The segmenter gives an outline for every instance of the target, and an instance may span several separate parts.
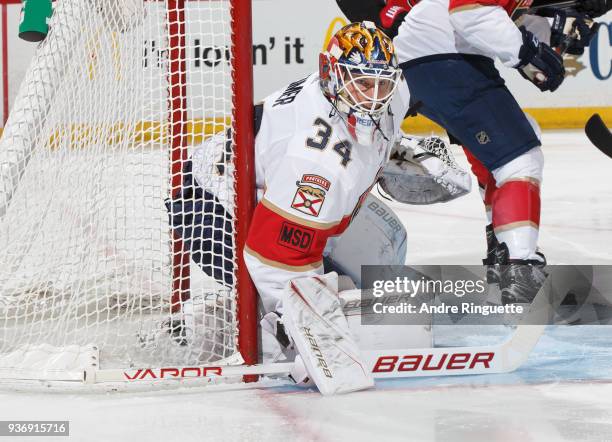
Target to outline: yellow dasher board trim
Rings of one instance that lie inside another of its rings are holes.
[[[116,123],[111,126],[76,124],[56,129],[49,139],[50,146],[55,147],[60,137],[67,135],[66,131],[71,131],[69,135],[74,139],[84,143],[104,134],[108,143],[112,144],[122,141],[125,136],[133,137],[135,143],[159,141],[167,135],[167,128],[159,122],[147,121],[137,123],[132,131],[126,131],[126,125],[122,123]],[[529,108],[523,109],[535,118],[543,129],[582,129],[589,117],[595,113],[599,113],[604,121],[609,124],[612,120],[612,106],[608,107],[578,107],[556,108]],[[187,145],[199,144],[207,137],[229,127],[230,118],[219,117],[206,119],[195,119],[187,122]],[[419,116],[405,119],[402,124],[402,128],[405,132],[418,134],[429,133],[444,133],[443,129],[432,121],[420,115]],[[0,128],[1,135],[3,128]]]
[[[542,129],[546,130],[555,129],[583,129],[589,117],[595,113],[599,113],[604,121],[609,124],[612,124],[612,106],[608,107],[574,107],[552,108],[525,108],[524,111],[528,113],[536,119]],[[446,132],[442,128],[432,121],[420,115],[419,116],[405,119],[402,124],[402,130],[409,133],[442,133]]]
[[[159,143],[166,143],[169,132],[169,124],[163,124],[157,121],[142,121],[132,125],[124,123],[100,124],[99,125],[78,123],[56,127],[48,138],[48,147],[53,150],[59,148],[61,143],[68,141],[74,148],[83,147],[92,144],[104,143],[110,146],[128,141],[134,144],[144,144],[152,142]],[[226,129],[230,123],[230,118],[219,117],[206,119],[195,119],[187,122],[185,133],[187,145],[197,145],[210,136]]]

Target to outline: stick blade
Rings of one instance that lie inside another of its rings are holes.
[[[585,132],[591,143],[606,155],[612,158],[612,135],[599,114],[595,114],[590,117],[585,126]]]

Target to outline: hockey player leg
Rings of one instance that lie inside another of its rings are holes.
[[[466,146],[462,146],[467,159],[470,165],[473,174],[476,176],[479,187],[480,194],[484,204],[487,221],[487,224],[492,224],[491,203],[492,196],[496,188],[496,183],[494,178],[490,171],[472,154]]]
[[[543,157],[542,150],[538,146],[493,171],[498,187],[492,200],[493,216],[493,224],[496,236],[502,246],[499,258],[503,265],[501,279],[503,303],[530,303],[546,277],[544,270],[545,262],[544,256],[537,250],[540,216],[540,184],[542,179]]]
[[[487,224],[485,228],[485,233],[487,248],[487,254],[482,263],[487,266],[487,281],[490,283],[499,283],[500,279],[499,259],[499,255],[503,256],[504,251],[500,247],[500,243],[495,233],[493,222],[493,210],[492,212],[493,201],[498,190],[497,184],[495,178],[488,168],[480,161],[472,153],[466,146],[462,146],[472,170],[478,181],[481,195],[485,208],[487,220]],[[528,114],[524,113],[525,120],[528,122],[537,138],[541,140],[541,130],[537,122]],[[449,136],[453,142],[460,144],[460,141],[450,134]]]

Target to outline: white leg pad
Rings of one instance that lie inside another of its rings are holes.
[[[307,371],[323,395],[330,395],[355,391],[369,388],[374,385],[373,379],[363,362],[356,342],[349,329],[347,321],[343,313],[338,295],[338,277],[335,272],[322,276],[299,278],[291,281],[283,295],[283,321],[287,331],[292,338]]]
[[[421,348],[429,348],[433,347],[432,320],[429,324],[419,325],[406,325],[362,324],[362,317],[366,309],[362,307],[362,301],[361,290],[355,289],[351,290],[341,291],[339,294],[343,304],[343,310],[352,334],[362,351],[375,350]],[[395,304],[400,305],[399,301]]]
[[[358,288],[361,283],[361,265],[402,265],[406,262],[407,242],[407,233],[400,219],[387,204],[373,195],[369,194],[359,212],[349,227],[339,238],[329,242],[325,254],[333,263],[333,270],[344,275],[348,275]]]

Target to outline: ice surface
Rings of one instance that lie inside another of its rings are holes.
[[[230,386],[147,393],[74,394],[0,393],[0,419],[71,420],[71,441],[268,441],[425,440],[448,441],[558,441],[562,440],[601,441],[612,439],[612,326],[555,326],[548,329],[525,365],[512,374],[445,378],[426,378],[378,382],[376,390],[325,399],[315,392],[276,382],[272,388]],[[612,264],[612,161],[590,146],[582,132],[545,132],[544,147],[546,160],[540,245],[551,263],[594,264]],[[447,204],[428,207],[409,207],[393,204],[408,228],[409,263],[478,264],[484,252],[484,220],[482,207],[476,189],[467,197]],[[479,332],[478,327],[461,326],[455,333],[446,328],[438,330],[438,342],[482,343],[490,337]]]

